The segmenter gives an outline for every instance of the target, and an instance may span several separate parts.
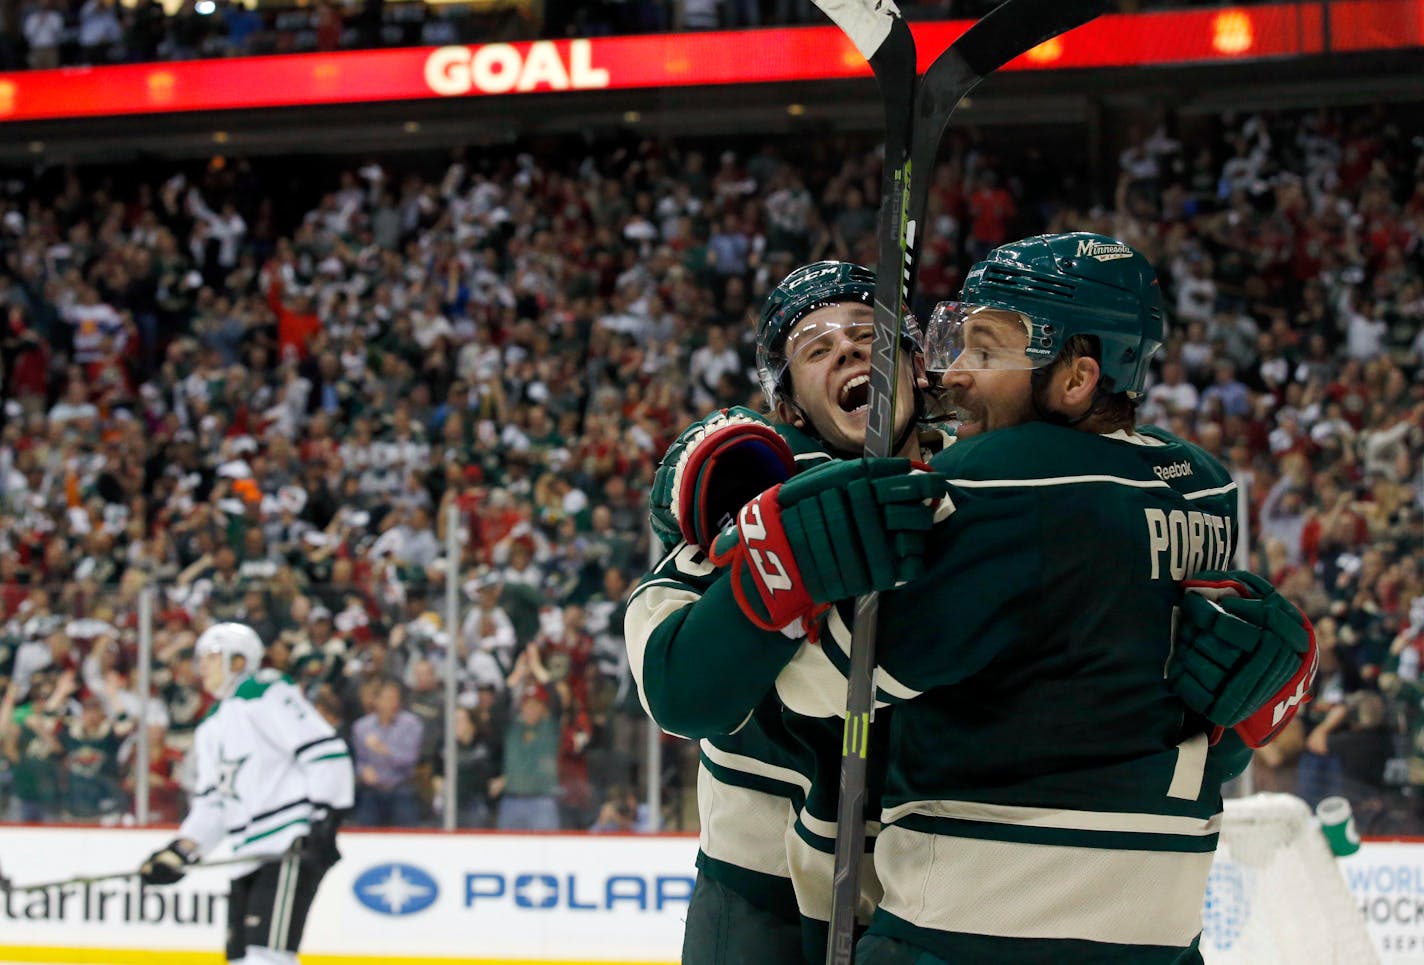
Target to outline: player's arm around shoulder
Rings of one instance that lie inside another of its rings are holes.
[[[681,542],[642,580],[630,598],[625,618],[625,636],[630,665],[644,709],[666,731],[691,738],[730,733],[739,728],[757,705],[771,694],[776,676],[797,651],[801,642],[778,632],[759,629],[745,617],[733,595],[728,575],[715,567],[700,548]]]

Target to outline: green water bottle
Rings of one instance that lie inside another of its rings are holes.
[[[1339,858],[1355,854],[1360,848],[1361,840],[1354,821],[1350,802],[1343,796],[1332,796],[1322,800],[1316,808],[1317,818],[1334,854]]]

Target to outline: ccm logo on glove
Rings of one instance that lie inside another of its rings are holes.
[[[747,545],[747,551],[759,576],[759,580],[769,594],[794,588],[794,583],[779,555],[763,545],[767,540],[767,529],[763,524],[760,502],[748,503],[741,511],[739,523],[742,536]]]

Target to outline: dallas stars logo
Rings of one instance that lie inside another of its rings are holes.
[[[249,755],[232,758],[227,757],[224,750],[220,745],[219,752],[217,790],[220,797],[236,800],[240,798],[236,788],[237,775],[248,759]]]

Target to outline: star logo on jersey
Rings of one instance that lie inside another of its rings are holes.
[[[355,895],[363,905],[381,914],[393,916],[405,916],[421,911],[433,904],[439,893],[438,884],[428,873],[412,865],[398,863],[374,866],[361,874],[352,885]]]
[[[239,771],[248,759],[249,755],[232,758],[227,757],[224,750],[220,745],[219,752],[217,789],[220,797],[237,800],[240,796],[237,790],[236,784]]]

